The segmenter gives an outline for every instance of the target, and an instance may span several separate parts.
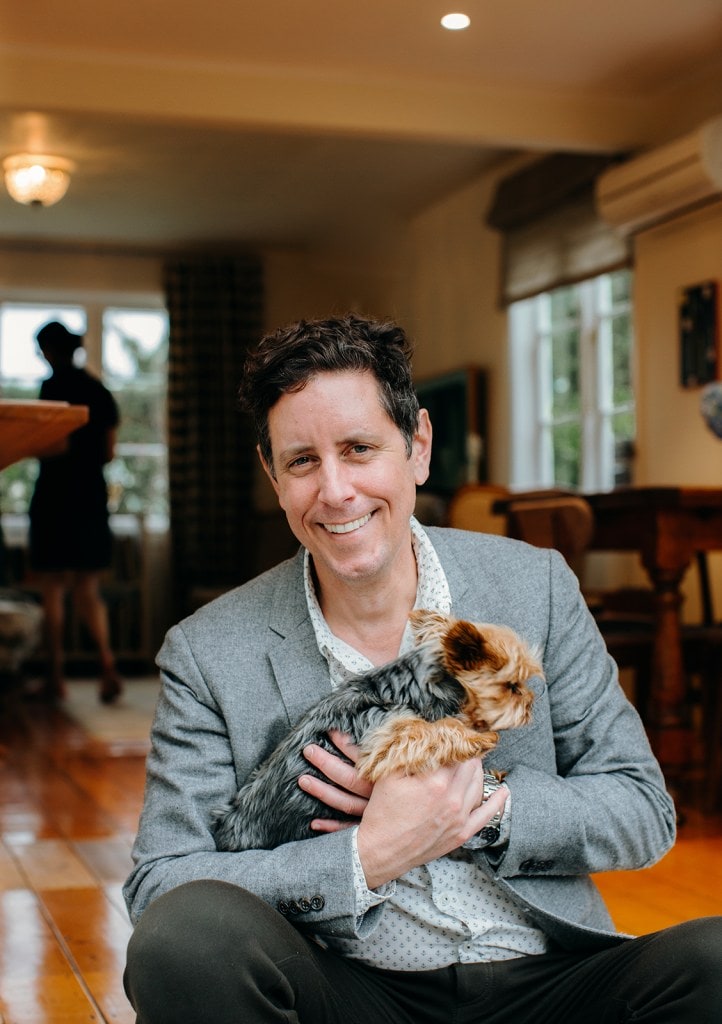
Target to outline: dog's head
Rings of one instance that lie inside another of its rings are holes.
[[[461,684],[467,694],[462,709],[475,727],[484,730],[506,729],[522,726],[530,721],[534,693],[526,684],[530,677],[544,675],[539,658],[511,628],[492,624],[475,623],[424,610],[416,610],[411,613],[410,622],[418,643],[428,643],[438,647],[445,670]]]

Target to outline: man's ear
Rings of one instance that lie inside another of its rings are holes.
[[[264,458],[259,444],[255,447],[262,466],[277,496],[279,496],[279,489],[277,481],[272,470]]]
[[[411,457],[414,463],[415,485],[420,486],[428,479],[432,445],[432,426],[427,409],[420,409],[417,429],[414,436]]]

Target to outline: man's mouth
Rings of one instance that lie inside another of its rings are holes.
[[[343,534],[352,532],[364,526],[371,519],[371,512],[362,517],[346,523],[340,524],[322,524],[327,531],[333,534]]]

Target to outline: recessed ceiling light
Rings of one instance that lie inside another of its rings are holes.
[[[470,24],[470,18],[466,14],[460,13],[450,13],[441,18],[441,25],[448,30],[462,30],[467,28]]]

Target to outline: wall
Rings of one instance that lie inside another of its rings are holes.
[[[264,253],[266,296],[266,323],[270,329],[301,318],[327,317],[352,311],[379,317],[390,317],[403,321],[408,315],[408,264],[407,239],[403,233],[396,232],[393,236],[378,240],[374,246],[359,248],[353,238],[346,250],[270,250]]]
[[[635,329],[640,367],[639,390],[639,451],[636,476],[639,484],[676,484],[722,486],[722,444],[705,425],[699,413],[700,389],[683,389],[679,383],[678,301],[681,288],[714,279],[722,288],[722,200],[637,235],[635,242]],[[722,618],[722,552],[709,557],[717,616]],[[697,582],[694,568],[685,577],[685,617],[694,618],[698,613]]]
[[[722,485],[722,443],[705,426],[699,414],[700,389],[683,389],[679,383],[679,350],[678,305],[681,288],[708,280],[722,281],[722,201],[637,235],[635,242],[635,331],[641,372],[639,382],[639,452],[637,462],[637,481],[643,484],[679,484]]]
[[[120,292],[138,296],[159,295],[161,291],[161,262],[158,257],[114,254],[100,250],[96,252],[44,251],[29,247],[0,249],[0,290],[20,293],[27,299],[36,298],[41,299],[72,296],[82,301],[89,294]]]
[[[485,174],[418,215],[410,224],[409,327],[416,344],[415,373],[417,377],[429,376],[448,369],[474,364],[486,370],[489,396],[487,453],[490,481],[505,484],[509,478],[509,456],[508,433],[509,416],[506,313],[498,306],[500,253],[500,237],[485,226],[485,216],[500,169]]]

